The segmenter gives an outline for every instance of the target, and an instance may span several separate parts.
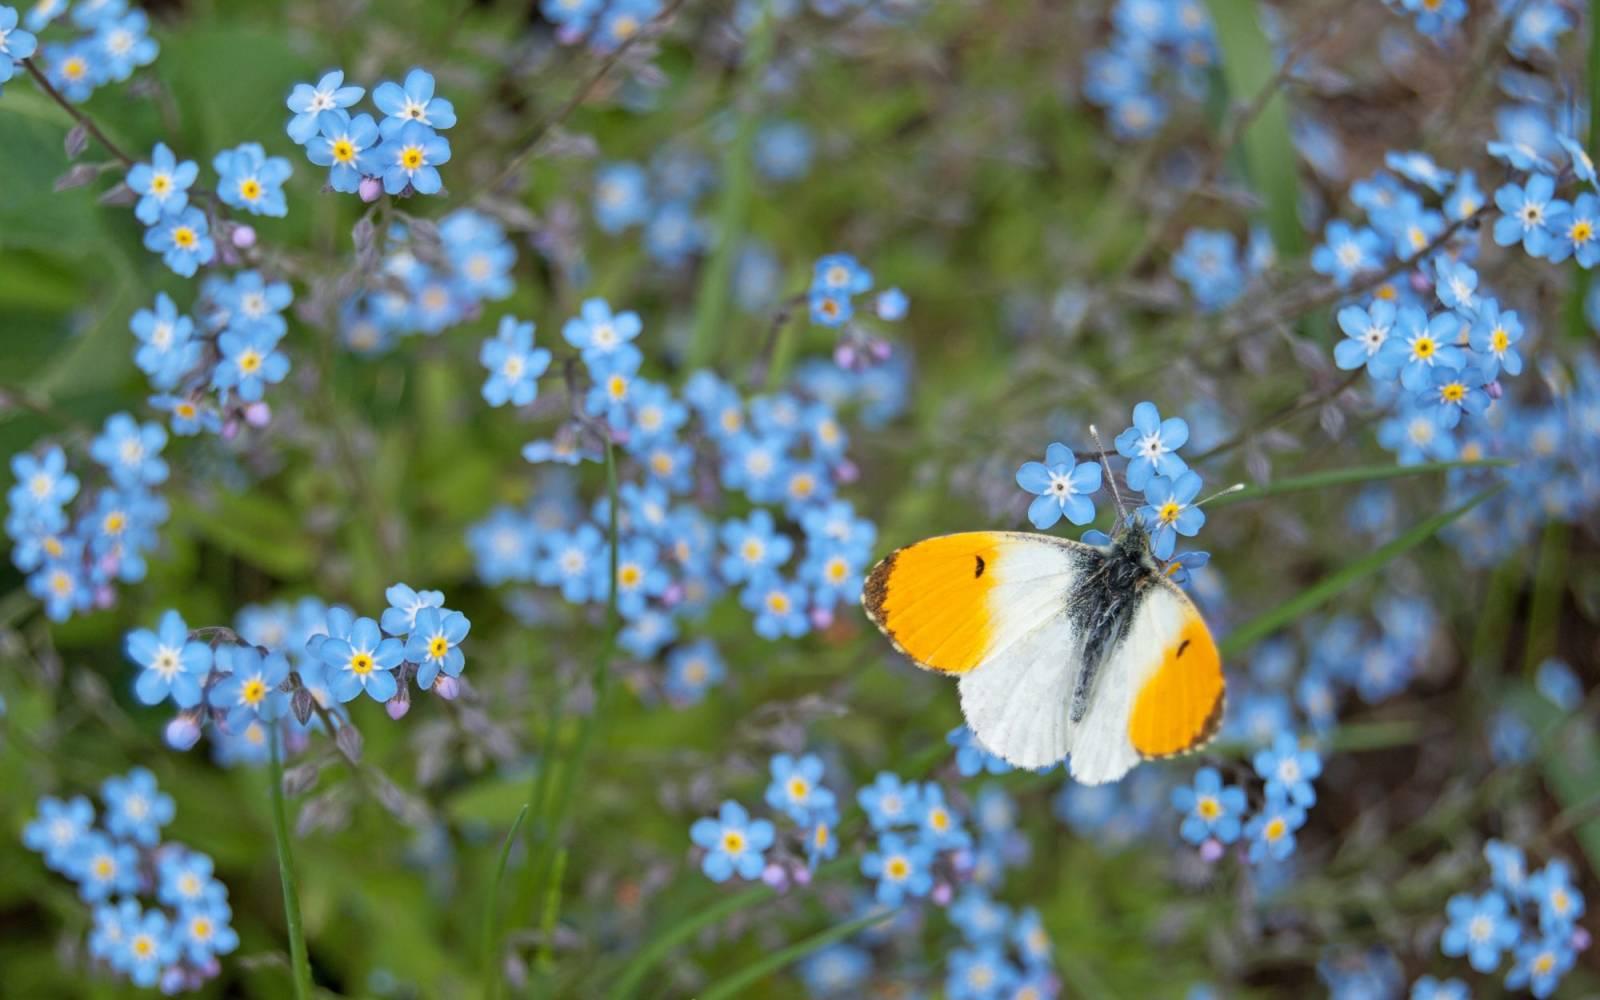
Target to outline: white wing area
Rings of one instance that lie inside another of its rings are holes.
[[[1113,646],[1097,677],[1087,713],[1077,725],[1070,720],[1071,697],[1081,663],[1083,639],[1066,614],[1070,589],[1038,588],[1052,593],[1031,595],[1028,607],[998,612],[1013,623],[1033,622],[1008,644],[995,650],[982,664],[960,677],[959,686],[962,711],[979,744],[1016,766],[1038,770],[1069,756],[1072,777],[1088,785],[1117,780],[1141,760],[1127,733],[1135,696],[1163,662],[1166,650],[1181,629],[1190,607],[1186,596],[1164,582],[1150,589],[1142,601],[1124,642]]]

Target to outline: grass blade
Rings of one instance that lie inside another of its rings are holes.
[[[698,910],[686,919],[670,925],[640,950],[623,970],[607,995],[612,1000],[624,1000],[632,996],[655,966],[677,948],[701,931],[742,910],[772,897],[776,891],[764,884],[751,887]]]
[[[712,985],[699,995],[698,1000],[725,1000],[742,995],[747,988],[827,945],[846,938],[865,928],[894,916],[896,910],[886,908],[834,926],[785,948],[779,950]]]
[[[1502,489],[1503,484],[1482,492],[1460,506],[1420,522],[1409,531],[1362,558],[1351,563],[1285,602],[1234,629],[1218,645],[1224,657],[1237,656],[1262,639],[1279,630],[1338,594],[1362,578],[1375,572],[1392,559],[1425,541]]]
[[[504,839],[500,849],[494,874],[486,898],[483,922],[483,972],[484,996],[491,999],[499,994],[501,980],[494,963],[499,934],[499,908],[500,888],[512,846],[529,811],[529,805],[524,804]]]
[[[772,55],[777,25],[770,0],[766,0],[751,31],[746,50],[747,60],[742,80],[743,106],[738,113],[736,130],[723,158],[722,172],[725,182],[717,213],[716,244],[701,276],[688,358],[690,368],[703,368],[716,361],[717,347],[725,325],[733,269],[753,190],[752,149],[758,122],[760,88]]]
[[[1283,495],[1341,486],[1408,477],[1456,469],[1483,469],[1511,466],[1514,462],[1502,459],[1447,461],[1404,466],[1390,464],[1354,467],[1310,474],[1246,488],[1235,493],[1220,495],[1208,502],[1207,507],[1221,507]]]
[[[274,836],[290,947],[291,965],[295,996],[300,1000],[309,1000],[312,982],[298,896],[298,888],[291,853],[286,810],[283,791],[283,779],[279,727],[271,724],[269,780],[271,784],[271,798]]]

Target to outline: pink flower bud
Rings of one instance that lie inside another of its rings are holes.
[[[664,606],[669,608],[675,606],[684,599],[684,590],[680,583],[672,582],[667,588],[661,596],[661,600]]]
[[[788,875],[781,864],[769,863],[762,871],[761,878],[764,883],[780,891],[786,889],[788,885]]]
[[[230,237],[232,244],[239,249],[248,249],[255,246],[257,241],[257,234],[253,226],[242,224],[233,228]]]
[[[793,880],[797,886],[804,886],[809,885],[812,880],[812,871],[807,867],[797,867],[792,874]]]
[[[1497,379],[1490,382],[1485,386],[1485,390],[1491,399],[1497,400],[1502,398],[1504,392],[1503,387]]]
[[[874,360],[881,362],[886,362],[892,355],[892,346],[888,341],[880,339],[874,339],[869,342],[868,348]]]
[[[358,195],[364,203],[376,202],[383,192],[382,182],[376,177],[363,177],[359,183],[358,188]]]
[[[1582,926],[1574,927],[1571,938],[1571,944],[1575,952],[1581,952],[1587,950],[1592,943],[1592,939],[1588,930]]]
[[[833,610],[829,608],[813,607],[808,614],[815,629],[824,630],[833,624],[834,617]]]
[[[1224,851],[1223,845],[1214,838],[1208,838],[1200,847],[1199,852],[1201,859],[1208,863],[1214,863],[1222,858]]]
[[[935,904],[941,906],[945,906],[949,904],[953,896],[953,891],[952,887],[948,882],[940,881],[934,887],[930,895],[930,897]]]
[[[391,719],[397,721],[408,713],[410,706],[409,698],[397,695],[385,703],[385,710]]]
[[[259,428],[267,426],[271,420],[271,410],[269,405],[261,400],[247,404],[244,408],[243,413],[246,423],[253,427]]]
[[[441,673],[436,679],[432,689],[434,694],[446,700],[453,700],[459,696],[460,690],[459,682],[454,677]]]
[[[850,344],[841,342],[835,348],[833,354],[836,365],[841,368],[848,370],[855,368],[858,356],[854,347]]]
[[[860,476],[859,467],[847,458],[840,461],[834,472],[834,477],[839,484],[850,484],[856,482]]]
[[[230,441],[237,437],[240,430],[240,422],[236,419],[231,418],[223,422],[220,434],[224,441]]]

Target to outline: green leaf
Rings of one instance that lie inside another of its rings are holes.
[[[897,911],[892,908],[885,908],[835,926],[775,952],[735,973],[716,982],[699,995],[699,1000],[722,1000],[743,995],[744,990],[793,963],[820,949],[894,916]]]
[[[1333,487],[1415,476],[1434,472],[1458,469],[1486,469],[1515,465],[1514,461],[1499,459],[1471,461],[1448,461],[1405,466],[1391,464],[1346,468],[1284,479],[1217,496],[1206,504],[1210,507],[1220,507],[1288,494],[1326,489]]]
[[[1297,171],[1298,158],[1291,139],[1287,100],[1279,88],[1245,130],[1242,137],[1243,154],[1251,181],[1266,203],[1266,221],[1280,256],[1296,256],[1305,250],[1304,232],[1298,214],[1299,197]],[[1208,0],[1222,57],[1222,72],[1234,107],[1255,100],[1271,83],[1279,63],[1260,21],[1260,5],[1254,0]]]
[[[1361,579],[1377,571],[1394,558],[1427,540],[1478,505],[1504,488],[1503,484],[1480,493],[1462,505],[1421,522],[1404,534],[1362,558],[1351,563],[1285,602],[1232,630],[1218,646],[1225,658],[1239,655],[1256,643],[1318,607]]]
[[[10,106],[15,98],[26,96],[28,90],[13,83],[5,98],[8,106],[0,108],[0,192],[0,247],[29,249],[76,256],[86,254],[101,236],[100,211],[91,189],[79,189],[58,194],[52,189],[56,179],[70,166],[62,143],[71,123],[64,113],[50,105],[26,115]]]
[[[217,496],[215,506],[205,507],[180,494],[170,496],[175,525],[187,526],[218,547],[271,574],[285,578],[298,578],[309,572],[315,562],[316,554],[302,527],[288,508],[265,496],[246,493],[234,493]]]

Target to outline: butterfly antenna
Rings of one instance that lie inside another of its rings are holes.
[[[1097,449],[1099,458],[1105,474],[1105,478],[1109,482],[1119,513],[1116,530],[1121,531],[1127,520],[1127,510],[1120,493],[1116,478],[1109,464],[1106,450],[1095,426],[1090,424],[1089,431]]]
[[[1216,493],[1196,503],[1195,506],[1199,506],[1203,505],[1221,497],[1240,492],[1246,489],[1246,485],[1242,483],[1236,483],[1231,486]]]

